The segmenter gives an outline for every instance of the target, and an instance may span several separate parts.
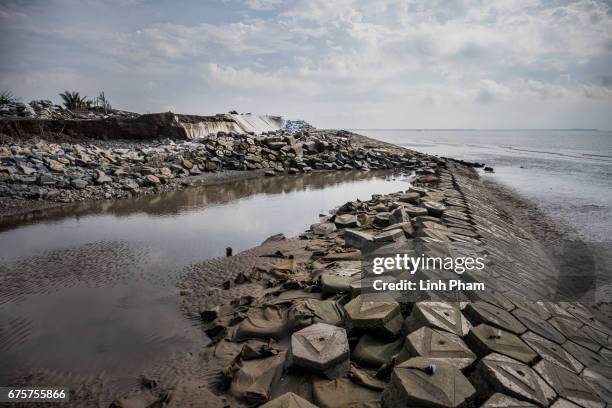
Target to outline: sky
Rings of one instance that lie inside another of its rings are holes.
[[[59,104],[59,92],[71,89],[92,97],[103,90],[114,107],[141,113],[167,111],[196,114],[215,114],[232,110],[305,119],[317,127],[352,128],[581,128],[612,129],[612,1],[569,0],[547,1],[517,0],[478,1],[474,0],[392,0],[388,1],[330,0],[208,0],[202,1],[88,0],[0,1],[0,89],[9,90],[26,102],[35,99],[50,99]]]

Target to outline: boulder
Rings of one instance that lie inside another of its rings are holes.
[[[322,223],[312,224],[310,228],[315,235],[324,236],[328,235],[336,231],[336,227],[334,223],[326,222]]]

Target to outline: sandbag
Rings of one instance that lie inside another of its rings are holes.
[[[344,308],[336,301],[331,300],[303,299],[295,301],[288,311],[287,318],[287,325],[290,331],[294,332],[311,325],[315,323],[325,323],[337,326],[341,326],[344,318]]]
[[[286,323],[286,313],[279,307],[271,305],[253,308],[248,311],[247,316],[239,325],[236,329],[234,335],[234,340],[238,341],[250,339],[268,339],[272,338],[276,340],[281,339],[289,334]]]
[[[365,408],[377,408],[381,407],[381,393],[358,385],[345,378],[341,378],[333,380],[328,380],[317,378],[313,382],[313,395],[314,403],[321,408],[352,408],[356,407]]]
[[[227,379],[231,380],[229,391],[235,397],[243,399],[254,404],[260,404],[266,401],[270,398],[272,384],[277,381],[282,375],[286,359],[286,353],[282,352],[277,355],[267,358],[251,360],[245,360],[238,358],[234,361],[230,367],[225,370],[225,375]]]

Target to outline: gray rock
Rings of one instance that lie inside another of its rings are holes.
[[[345,374],[350,367],[349,356],[349,345],[345,329],[323,323],[316,323],[293,334],[291,338],[291,345],[290,352],[292,364],[332,379],[339,377]]]
[[[71,185],[76,189],[85,189],[89,184],[86,180],[80,179],[75,179],[71,180]]]

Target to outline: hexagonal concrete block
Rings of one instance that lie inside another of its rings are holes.
[[[408,334],[424,326],[442,330],[455,334],[461,337],[467,335],[471,326],[467,320],[463,315],[457,304],[446,303],[442,302],[418,302],[415,305],[410,316],[406,320],[402,328],[404,333]]]
[[[331,379],[344,375],[350,367],[349,355],[350,353],[348,341],[345,329],[323,323],[318,323],[307,327],[293,334],[291,338],[291,345],[290,352],[292,364],[323,375]]]
[[[521,309],[515,309],[512,313],[517,319],[531,331],[558,344],[563,344],[566,340],[565,336],[549,323],[548,322],[533,314]]]
[[[501,329],[485,324],[480,324],[470,330],[466,341],[479,356],[484,356],[490,353],[499,353],[515,359],[526,364],[530,364],[534,362],[538,359],[538,354],[536,353],[516,335]]]
[[[576,374],[549,361],[541,360],[534,368],[554,389],[560,396],[585,408],[603,408],[605,405],[604,401],[579,377]]]
[[[529,331],[520,337],[545,360],[552,362],[568,369],[578,374],[582,370],[583,366],[580,362],[561,347],[559,345],[548,340]]]
[[[537,405],[524,401],[519,400],[511,397],[507,395],[499,393],[494,393],[480,408],[537,408]]]
[[[317,406],[313,404],[299,396],[291,392],[288,392],[260,406],[260,408],[317,408]]]
[[[612,367],[612,362],[608,360],[605,356],[601,355],[579,345],[571,341],[568,341],[561,346],[567,351],[567,352],[575,358],[582,364],[587,367],[595,366],[600,365],[608,365]]]
[[[555,391],[544,381],[544,379],[529,366],[511,358],[497,353],[493,353],[483,358],[477,366],[475,371],[470,378],[479,390],[479,395],[487,396],[498,392],[542,406],[547,406],[555,399],[556,395]]]
[[[415,357],[404,362],[395,367],[390,380],[382,395],[382,407],[387,408],[397,408],[409,406],[438,407],[458,407],[463,405],[467,400],[475,395],[476,391],[470,382],[464,376],[458,368],[438,360],[421,357]]]
[[[480,301],[468,304],[464,311],[469,320],[474,324],[479,324],[484,323],[518,334],[522,334],[528,329],[509,312],[486,302]]]
[[[584,325],[576,319],[567,319],[555,317],[550,319],[549,322],[570,340],[595,352],[596,352],[602,347],[586,334],[581,328]]]
[[[358,296],[345,305],[345,309],[348,319],[347,324],[348,328],[366,332],[371,335],[379,337],[396,337],[400,332],[403,319],[400,310],[400,304],[387,293],[367,293]]]
[[[590,385],[597,394],[607,403],[609,407],[612,406],[612,366],[608,365],[600,365],[596,366],[590,367],[584,369],[580,376],[586,383]]]
[[[426,327],[423,327],[406,336],[402,351],[397,358],[397,362],[402,362],[414,357],[425,357],[434,360],[439,360],[460,369],[464,369],[470,365],[476,360],[476,356],[457,335],[447,332]]]

